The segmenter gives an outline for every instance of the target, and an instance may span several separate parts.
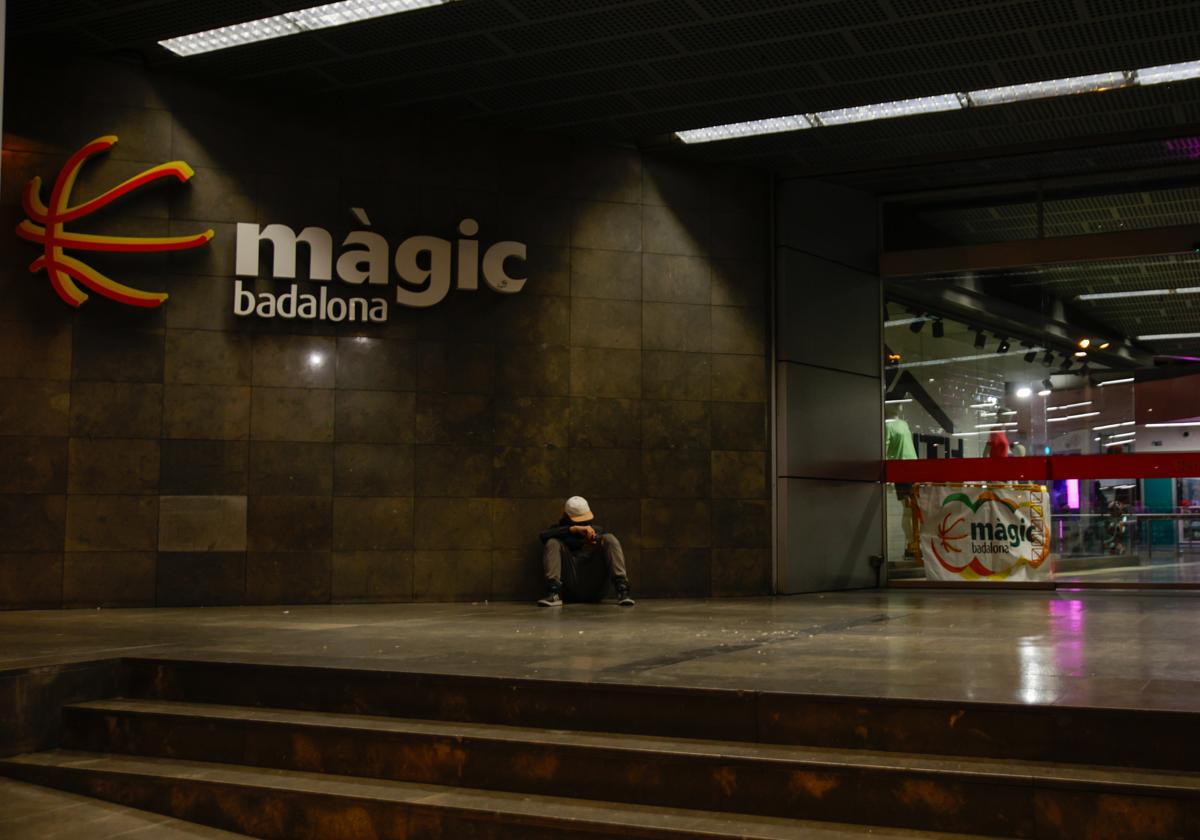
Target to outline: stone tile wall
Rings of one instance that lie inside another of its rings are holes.
[[[35,174],[49,184],[70,153],[96,135],[116,133],[121,142],[83,170],[75,194],[86,198],[151,165],[180,157],[197,170],[190,184],[159,184],[84,222],[79,231],[171,236],[213,228],[217,238],[206,249],[169,255],[86,255],[88,262],[123,283],[171,294],[157,311],[121,307],[94,295],[76,311],[59,301],[43,275],[27,272],[38,247],[9,235],[0,263],[0,602],[5,608],[531,599],[540,590],[539,530],[558,518],[564,497],[582,493],[625,544],[635,591],[642,596],[760,595],[770,591],[766,325],[768,199],[764,177],[548,138],[477,134],[468,127],[298,117],[186,83],[101,64],[46,77],[44,66],[9,68],[0,206],[3,231],[20,221],[20,189]],[[510,238],[528,242],[528,284],[519,295],[456,291],[434,309],[408,310],[389,302],[389,323],[371,326],[238,318],[232,312],[234,223],[324,225],[338,235],[357,227],[349,207],[362,207],[392,245],[419,232],[454,239],[459,219],[478,219],[481,242]]]

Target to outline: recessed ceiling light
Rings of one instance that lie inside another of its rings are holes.
[[[822,112],[805,113],[678,131],[674,135],[685,143],[698,143],[893,118],[921,114],[950,111],[1096,92],[1142,85],[1151,85],[1200,78],[1200,61],[1065,78],[865,105]]]
[[[456,0],[344,0],[283,13],[268,17],[162,40],[157,43],[180,56],[190,56],[227,48],[348,24],[370,19],[446,4]]]

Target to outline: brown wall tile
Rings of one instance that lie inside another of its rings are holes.
[[[672,499],[695,498],[708,498],[710,494],[710,456],[708,450],[642,450],[642,495],[648,498],[667,498]]]
[[[551,496],[565,496],[569,494],[567,450],[538,447],[500,447],[495,450],[493,478],[494,494],[503,497]]]
[[[691,500],[647,499],[642,501],[642,547],[708,547],[711,541],[710,522],[711,502],[704,500]]]
[[[496,498],[492,506],[492,521],[491,546],[498,549],[521,550],[528,554],[540,556],[541,543],[539,537],[540,532],[555,524],[561,516],[565,499],[558,496],[541,498]]]
[[[544,446],[564,448],[568,445],[568,435],[570,402],[567,398],[555,397],[496,397],[493,403],[494,444],[501,446]]]
[[[714,402],[710,404],[711,422],[711,443],[713,448],[725,450],[768,450],[766,406],[761,403],[740,403]]]
[[[767,382],[764,358],[752,356],[712,354],[712,399],[720,401],[743,402],[765,402],[767,395]]]
[[[337,339],[336,384],[337,388],[398,391],[416,390],[416,346],[413,342],[371,338],[357,336],[351,337],[344,336]]]
[[[597,497],[612,498],[635,498],[641,496],[641,449],[574,449],[569,452],[569,486],[571,494],[582,495],[587,498]]]
[[[143,552],[84,551],[80,552],[67,552],[64,559],[62,602],[64,607],[149,607],[155,605],[156,555],[153,551]]]
[[[471,445],[486,445],[491,443],[493,438],[493,407],[492,398],[485,394],[423,393],[416,394],[415,439],[417,443],[429,443]]]
[[[642,318],[641,303],[634,301],[594,299],[573,297],[570,306],[570,337],[573,347],[608,348],[634,350],[641,348],[642,338]]]
[[[164,378],[166,382],[184,384],[251,385],[251,347],[249,335],[211,330],[173,330],[166,330]]]
[[[332,560],[330,551],[299,551],[251,552],[246,557],[246,602],[253,604],[312,604],[329,603],[331,598]]]
[[[53,380],[32,380],[10,379],[0,381],[0,435],[52,436],[63,437],[67,435],[70,406],[69,383]]]
[[[414,450],[410,445],[364,444],[340,443],[334,446],[333,493],[339,496],[412,496],[414,485]]]
[[[73,495],[68,497],[66,528],[66,547],[68,551],[153,551],[157,546],[159,497],[150,495]]]
[[[338,497],[333,500],[333,548],[338,551],[359,550],[390,550],[411,548],[413,544],[413,499],[409,497],[374,498],[370,497]]]
[[[710,445],[710,430],[709,403],[698,401],[668,401],[642,400],[642,443],[648,449],[708,449]]]
[[[566,347],[527,345],[506,348],[497,361],[496,380],[496,390],[498,394],[544,396],[567,395],[569,391],[570,373],[570,350]]]
[[[71,368],[72,331],[69,325],[62,322],[15,321],[6,324],[4,329],[0,331],[0,378],[15,378],[65,380],[70,378]]]
[[[163,496],[159,498],[158,547],[159,551],[196,552],[243,552],[247,545],[247,498],[243,496],[227,496],[205,495],[201,496]]]
[[[571,347],[570,352],[570,392],[572,396],[628,398],[641,397],[641,353],[636,350],[598,349]]]
[[[642,299],[642,284],[641,255],[630,251],[596,250],[576,248],[571,250],[571,295],[578,297],[637,301]]]
[[[712,549],[712,595],[716,597],[731,597],[767,595],[771,593],[771,561],[769,549],[738,548],[736,549]]]
[[[246,573],[246,556],[244,552],[159,552],[158,557],[156,587],[156,602],[158,606],[218,606],[237,605],[245,602]]]
[[[61,552],[63,548],[67,508],[66,497],[62,495],[13,494],[0,497],[0,552]]]
[[[116,382],[124,381],[161,383],[163,379],[164,361],[164,335],[162,330],[135,330],[93,327],[81,327],[74,330],[74,345],[72,355],[72,380],[82,380]]]
[[[706,305],[648,302],[642,304],[642,346],[651,350],[668,350],[684,352],[708,352],[711,347],[711,307]]]
[[[415,394],[406,392],[338,390],[336,394],[335,421],[336,441],[341,442],[384,443],[390,444],[412,443],[414,439],[415,413]],[[334,392],[321,392],[329,393],[332,398]]]
[[[334,552],[332,556],[332,602],[337,603],[382,603],[411,601],[413,596],[413,552],[409,550],[395,551],[360,551]]]
[[[72,438],[69,445],[68,490],[72,493],[115,493],[148,494],[157,492],[160,466],[159,441],[92,438]]]
[[[62,604],[63,555],[60,551],[47,553],[0,553],[0,609],[28,609],[57,608]]]
[[[704,256],[708,253],[711,220],[708,211],[701,208],[683,208],[646,205],[642,208],[643,216],[644,250],[651,253]]]
[[[642,299],[648,301],[697,304],[709,305],[711,297],[711,273],[709,261],[701,257],[647,253],[642,255]]]
[[[571,343],[571,312],[569,299],[565,297],[538,295],[526,295],[524,289],[520,295],[502,297],[496,300],[493,314],[496,340],[504,344],[565,345]]]
[[[631,399],[576,397],[570,400],[569,444],[573,447],[596,448],[629,448],[641,446],[640,400]]]
[[[320,336],[258,334],[253,339],[253,385],[286,388],[333,388],[335,380],[336,361],[334,339]]]
[[[167,385],[163,395],[163,437],[179,438],[245,440],[250,432],[251,389],[247,387],[187,385]]]
[[[644,549],[639,559],[637,585],[639,594],[651,597],[674,597],[705,598],[711,595],[711,550],[706,548],[674,548],[670,549]]]
[[[466,497],[480,497],[492,495],[493,481],[493,449],[488,447],[445,446],[424,445],[415,447],[415,492],[417,496],[439,497],[443,496]]]
[[[70,402],[70,433],[75,436],[91,437],[159,438],[162,431],[163,385],[154,384],[102,382],[74,382],[71,387]]]
[[[492,578],[491,562],[492,552],[488,550],[417,550],[414,554],[414,571],[413,598],[418,601],[480,601],[488,598],[491,590]]]
[[[248,488],[251,495],[288,495],[311,496],[330,495],[332,491],[334,446],[328,443],[278,442],[255,440],[249,446]]]
[[[0,493],[62,493],[66,491],[67,475],[67,439],[51,437],[0,437]]]
[[[531,601],[543,595],[545,584],[542,562],[538,553],[508,549],[491,552],[491,598],[498,599]]]
[[[417,549],[487,548],[492,501],[485,498],[418,498],[414,499],[414,544]]]
[[[584,248],[629,251],[640,251],[642,247],[642,228],[641,209],[635,205],[619,203],[592,201],[580,201],[576,206],[573,219],[570,244],[574,248]]]
[[[334,440],[334,391],[326,389],[286,388],[263,387],[254,387],[251,408],[250,437],[257,440],[302,441],[327,442]],[[355,417],[356,422],[369,422],[360,415]],[[375,417],[368,412],[367,418]]]
[[[252,552],[301,551],[328,550],[331,543],[331,498],[326,496],[314,497],[281,497],[253,496],[249,498],[247,517],[247,545]]]
[[[766,326],[763,312],[758,309],[750,309],[735,307],[713,306],[711,310],[712,314],[712,348],[714,352],[753,355],[761,358],[765,352],[765,332]]]
[[[161,493],[175,495],[245,495],[247,491],[248,455],[249,443],[242,441],[180,439],[161,441],[159,488]]]
[[[643,397],[656,399],[708,400],[713,392],[712,378],[713,372],[711,355],[707,353],[692,353],[660,351],[644,351],[642,355],[643,377]]]
[[[767,496],[767,453],[747,451],[713,451],[711,455],[712,463],[712,498],[763,498]]]
[[[723,499],[714,499],[712,505],[712,543],[715,548],[769,548],[771,540],[771,529],[770,504],[769,500]]]

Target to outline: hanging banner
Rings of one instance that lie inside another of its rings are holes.
[[[1038,485],[916,484],[914,488],[916,521],[921,554],[927,579],[943,581],[1042,581],[1051,579],[1050,546],[1050,499],[1045,487]]]

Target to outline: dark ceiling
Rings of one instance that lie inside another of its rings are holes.
[[[177,58],[156,45],[157,40],[312,5],[312,0],[9,0],[9,48],[125,57],[267,92],[377,111],[426,111],[607,141],[651,145],[666,143],[672,130],[970,89],[1200,59],[1200,4],[1192,0],[833,0],[798,2],[760,0],[472,0],[190,58]],[[792,174],[819,175],[881,193],[1086,170],[1097,161],[1129,167],[1131,156],[1149,166],[1191,161],[1186,152],[1166,140],[1200,133],[1200,81],[909,118],[692,147],[680,152],[707,159],[738,160]]]

